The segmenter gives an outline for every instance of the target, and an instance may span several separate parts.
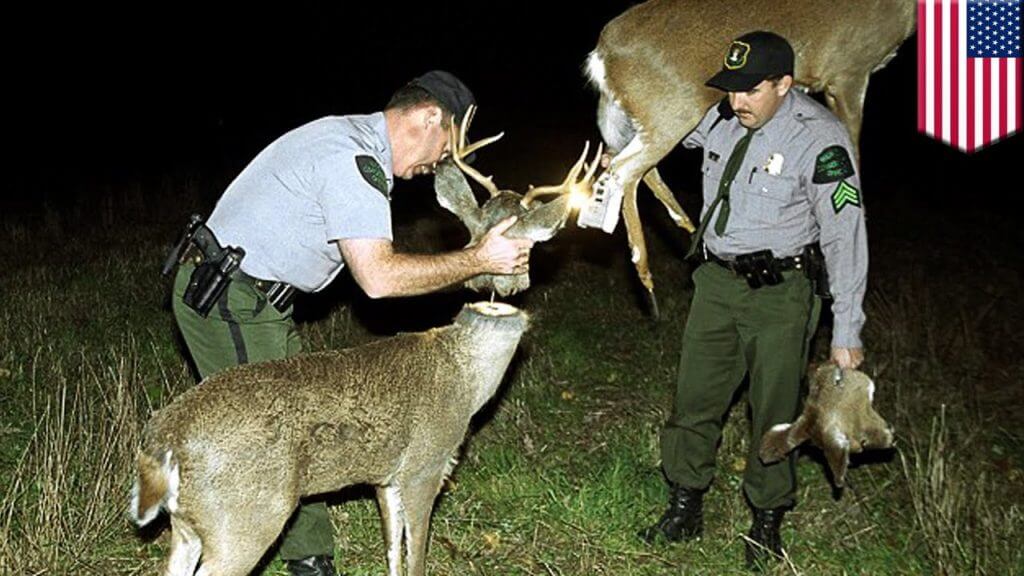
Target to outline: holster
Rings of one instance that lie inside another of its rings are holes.
[[[773,286],[782,282],[784,278],[774,256],[768,249],[738,256],[735,261],[734,269],[736,273],[743,275],[752,289],[757,289],[763,286]]]
[[[224,293],[245,254],[244,249],[233,247],[227,247],[220,250],[215,258],[205,258],[196,266],[191,275],[183,296],[183,302],[203,317],[207,316],[212,308]]]
[[[199,214],[192,214],[181,236],[167,257],[161,271],[162,276],[167,276],[176,266],[180,264],[186,251],[190,245],[197,230],[202,225],[203,219]]]
[[[183,302],[203,317],[207,316],[212,308],[224,293],[245,254],[243,248],[233,247],[221,247],[213,233],[203,222],[199,215],[192,215],[180,239],[168,256],[163,268],[163,275],[167,274],[176,266],[194,257],[196,264],[183,295]]]
[[[802,254],[804,262],[804,272],[811,282],[815,295],[823,299],[830,299],[831,297],[828,272],[824,256],[818,243],[806,245]]]

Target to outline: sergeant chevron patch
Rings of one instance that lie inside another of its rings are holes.
[[[860,207],[861,205],[859,190],[844,180],[842,180],[831,195],[832,204],[834,211],[838,214],[842,209],[848,205]]]
[[[360,173],[367,182],[390,200],[388,189],[387,179],[381,166],[372,156],[366,155],[357,155],[355,160]]]

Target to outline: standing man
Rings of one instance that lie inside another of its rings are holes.
[[[724,417],[737,389],[747,374],[752,422],[743,489],[754,515],[745,554],[751,568],[783,550],[779,531],[784,512],[796,503],[795,455],[774,465],[764,465],[757,456],[761,435],[774,425],[792,420],[797,414],[801,379],[806,370],[809,343],[817,324],[821,297],[831,293],[834,319],[830,358],[843,368],[855,368],[863,359],[860,331],[865,319],[862,309],[868,261],[866,234],[859,180],[847,131],[832,113],[799,90],[793,90],[794,51],[786,40],[774,33],[759,31],[740,36],[727,49],[722,70],[705,83],[728,94],[682,142],[688,148],[703,148],[704,211],[690,250],[703,260],[693,275],[695,291],[684,334],[673,409],[661,437],[663,469],[670,486],[669,507],[655,524],[640,533],[649,542],[661,536],[672,542],[695,538],[703,532],[702,498],[712,481]]]
[[[434,255],[400,254],[392,248],[390,196],[394,176],[405,179],[432,173],[436,164],[448,155],[450,124],[463,118],[475,97],[459,79],[446,71],[431,71],[409,82],[394,94],[383,112],[366,115],[334,116],[317,119],[287,133],[262,150],[225,190],[205,226],[193,221],[181,257],[174,290],[173,313],[202,378],[234,365],[285,357],[300,353],[302,346],[291,314],[294,293],[323,290],[347,264],[358,285],[372,298],[422,294],[458,283],[478,274],[514,274],[527,272],[531,240],[505,238],[502,234],[515,220],[500,222],[477,244],[455,252]],[[284,533],[279,553],[293,576],[333,575],[333,531],[325,503],[302,505]]]

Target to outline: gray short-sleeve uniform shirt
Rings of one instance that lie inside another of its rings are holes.
[[[730,190],[730,214],[723,235],[716,234],[713,225],[706,229],[704,239],[707,249],[723,259],[733,259],[738,255],[769,249],[779,258],[800,254],[804,246],[820,241],[829,273],[834,321],[832,345],[839,347],[861,347],[860,332],[864,322],[862,303],[865,292],[868,261],[867,240],[859,178],[853,159],[853,148],[846,129],[833,114],[806,94],[791,89],[774,116],[755,133]],[[703,175],[704,213],[715,199],[726,163],[736,143],[747,131],[736,118],[721,119],[716,107],[712,107],[699,124],[682,142],[686,148],[704,148]],[[701,218],[717,218],[717,214],[702,213]],[[836,163],[844,158],[849,161],[836,169]]]
[[[319,291],[328,285],[345,265],[336,240],[352,238],[392,239],[390,193],[393,186],[392,155],[383,112],[367,115],[331,116],[312,121],[281,136],[257,155],[227,188],[207,222],[221,244],[241,247],[247,252],[240,267],[245,273],[258,278],[286,282],[305,292]]]

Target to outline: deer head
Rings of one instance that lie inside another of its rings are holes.
[[[837,487],[843,487],[851,453],[859,453],[866,449],[886,449],[892,447],[894,438],[893,429],[873,408],[874,382],[863,372],[851,369],[841,369],[832,363],[825,363],[811,371],[810,388],[803,412],[794,423],[776,425],[763,435],[760,450],[760,457],[766,464],[777,461],[808,439],[823,450]]]
[[[460,126],[452,125],[450,133],[451,157],[437,166],[435,173],[435,191],[440,205],[457,216],[470,232],[470,245],[475,244],[494,225],[511,216],[517,216],[518,220],[504,235],[511,238],[528,238],[538,242],[547,241],[563,228],[576,202],[590,194],[603,146],[599,146],[592,162],[586,163],[590,142],[585,145],[583,152],[562,183],[554,186],[531,187],[525,195],[509,190],[501,190],[495,185],[491,176],[484,176],[465,161],[469,154],[501,138],[503,133],[469,144],[466,135],[475,112],[475,106],[470,106]],[[504,297],[525,290],[531,286],[528,273],[514,275],[479,275],[467,281],[465,286],[476,291],[492,291]],[[466,174],[485,188],[490,197],[480,206],[467,180]],[[552,201],[538,202],[540,196],[556,195]]]

